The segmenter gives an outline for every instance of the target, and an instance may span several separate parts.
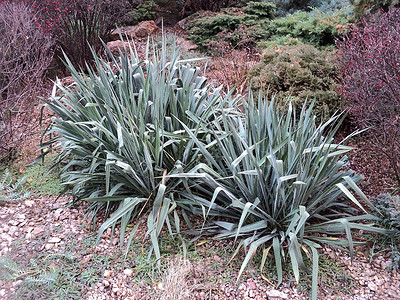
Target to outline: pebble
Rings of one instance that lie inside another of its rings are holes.
[[[125,269],[124,272],[125,275],[130,276],[133,274],[133,270],[131,269]]]
[[[52,249],[55,245],[53,244],[46,244],[45,247],[46,250],[48,250]]]
[[[105,287],[108,287],[110,285],[109,281],[108,281],[104,279],[102,283]]]
[[[58,237],[53,237],[47,241],[49,242],[47,243],[54,244],[58,243],[62,240]]]
[[[246,283],[248,283],[248,287],[252,290],[255,290],[257,288],[255,283],[253,282],[255,281],[250,280]]]
[[[368,284],[369,289],[373,291],[376,291],[377,289],[377,285],[375,284],[376,283],[370,282]]]
[[[272,300],[272,299],[276,300],[281,299],[288,299],[288,295],[275,289],[271,289],[266,292],[268,299]]]
[[[213,258],[213,260],[217,262],[221,262],[222,259],[217,255],[214,255]]]
[[[32,230],[32,234],[35,235],[37,235],[43,232],[44,232],[44,228],[41,226],[39,226],[37,227]]]
[[[32,207],[35,203],[35,201],[31,200],[27,200],[24,202],[27,207]]]
[[[9,244],[12,240],[12,238],[9,234],[5,233],[2,233],[0,237],[2,240],[5,240],[9,242]]]

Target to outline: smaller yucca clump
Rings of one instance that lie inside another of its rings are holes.
[[[340,123],[333,125],[341,116],[335,116],[317,127],[315,122],[316,118],[312,113],[312,105],[307,109],[305,103],[299,116],[289,102],[287,112],[279,109],[274,100],[270,102],[260,97],[257,108],[253,104],[251,93],[249,103],[244,102],[244,116],[233,116],[223,115],[221,123],[212,140],[216,141],[215,148],[192,137],[204,156],[208,160],[208,164],[198,164],[190,173],[177,175],[190,179],[191,189],[180,195],[198,204],[190,207],[192,211],[204,216],[208,222],[204,229],[220,238],[233,238],[239,241],[235,256],[243,246],[247,253],[238,276],[240,276],[258,249],[262,248],[261,273],[269,255],[273,253],[279,284],[283,281],[283,265],[290,260],[296,281],[300,280],[300,269],[312,274],[312,298],[317,299],[318,250],[324,244],[341,248],[348,247],[352,256],[354,247],[360,243],[353,240],[352,230],[360,229],[370,231],[385,232],[362,221],[376,220],[352,194],[351,189],[368,205],[372,205],[356,184],[363,178],[346,167],[347,157],[343,155],[353,148],[345,145],[343,141],[336,143],[333,137]],[[312,271],[306,268],[306,256],[312,261]],[[222,216],[224,221],[218,220]]]
[[[376,215],[380,218],[379,222],[384,228],[388,229],[387,235],[383,238],[383,244],[389,244],[392,251],[392,263],[390,267],[397,270],[400,266],[400,195],[394,196],[387,194],[381,194],[377,197],[372,199],[375,206],[380,213]]]
[[[11,175],[8,169],[6,169],[0,179],[0,204],[10,202],[20,201],[25,199],[29,197],[30,193],[26,191],[23,191],[23,187],[27,179],[26,177],[21,177],[18,181],[14,183]]]

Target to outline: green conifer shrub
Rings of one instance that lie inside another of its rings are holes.
[[[276,48],[270,48],[266,49],[260,63],[253,67],[249,74],[249,79],[253,90],[257,90],[261,89],[263,93],[269,92],[276,95],[277,101],[283,104],[290,95],[292,100],[299,106],[307,100],[315,100],[314,113],[325,119],[331,115],[342,107],[342,101],[337,91],[337,87],[335,79],[337,72],[337,67],[335,63],[335,55],[331,52],[317,49],[310,45],[301,44],[294,46],[284,46]]]

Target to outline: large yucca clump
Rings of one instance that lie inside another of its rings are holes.
[[[59,161],[67,161],[60,174],[65,184],[71,186],[74,197],[92,202],[90,209],[94,218],[100,212],[104,210],[108,218],[99,229],[99,237],[107,227],[120,225],[122,243],[129,223],[135,219],[136,226],[131,232],[131,238],[141,222],[137,218],[147,217],[148,233],[152,242],[151,252],[160,257],[158,238],[165,223],[170,235],[180,232],[180,217],[175,208],[182,207],[182,217],[190,224],[186,211],[202,215],[208,223],[202,227],[219,238],[234,238],[240,240],[236,253],[244,246],[247,250],[239,276],[258,248],[263,248],[261,271],[271,253],[274,257],[279,283],[283,280],[283,264],[290,259],[295,277],[299,281],[300,269],[305,269],[305,255],[312,260],[313,298],[317,295],[318,249],[323,244],[349,248],[351,254],[357,242],[353,241],[352,229],[380,231],[370,224],[363,224],[357,221],[374,219],[368,214],[358,215],[359,211],[365,211],[360,202],[350,193],[351,189],[369,205],[368,200],[356,184],[362,178],[346,167],[347,158],[342,155],[352,149],[342,142],[335,143],[333,137],[339,126],[333,124],[341,117],[335,116],[317,127],[312,111],[304,105],[299,116],[291,106],[281,110],[275,103],[260,96],[256,108],[250,92],[248,101],[240,96],[233,98],[231,93],[221,96],[218,89],[211,89],[197,70],[180,61],[174,48],[171,57],[167,59],[165,41],[160,49],[148,47],[143,61],[132,48],[126,49],[116,58],[108,51],[109,60],[104,60],[94,55],[96,65],[88,68],[88,74],[80,74],[67,59],[68,67],[76,83],[69,87],[56,86],[52,97],[45,105],[60,117],[51,125],[50,136],[57,136],[45,142],[44,147],[55,144],[60,151]]]

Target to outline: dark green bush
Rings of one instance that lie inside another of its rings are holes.
[[[293,13],[299,10],[306,10],[309,5],[310,0],[269,0],[269,2],[275,3],[276,7],[277,15],[281,17],[286,15],[290,13]]]
[[[326,12],[331,12],[336,10],[345,9],[349,11],[350,12],[352,11],[352,7],[349,0],[312,0],[308,3],[309,7],[311,7],[316,8],[321,11]]]
[[[247,18],[255,19],[259,20],[260,19],[270,19],[274,18],[275,14],[276,6],[270,3],[266,2],[256,2],[252,1],[248,3],[246,7],[244,7],[243,12],[249,16]]]
[[[283,17],[289,14],[295,13],[297,11],[309,11],[311,7],[316,8],[322,11],[329,11],[331,12],[338,9],[347,8],[351,7],[349,0],[299,0],[301,1],[295,0],[268,0],[276,5],[277,9],[277,16]]]
[[[377,209],[381,214],[377,216],[381,219],[380,223],[384,228],[388,229],[387,239],[383,242],[389,242],[392,250],[392,259],[393,261],[391,267],[397,270],[400,266],[400,196],[392,196],[389,194],[379,194],[378,197],[371,199]]]
[[[278,101],[284,101],[288,96],[292,96],[294,102],[299,106],[307,99],[311,100],[315,100],[314,112],[325,119],[336,111],[341,108],[342,103],[341,98],[336,91],[336,85],[335,78],[337,70],[334,53],[326,51],[319,50],[310,45],[300,44],[296,46],[286,46],[279,48],[270,48],[266,50],[260,63],[249,72],[249,76],[252,87],[255,90],[261,89],[264,93],[268,90],[277,96]]]
[[[155,2],[154,0],[146,0],[148,1],[144,1],[136,6],[124,16],[123,21],[123,25],[135,25],[140,22],[142,21],[149,20],[153,20],[156,16],[156,9],[158,6]]]
[[[216,53],[220,53],[222,48],[243,47],[255,47],[259,42],[263,46],[274,46],[284,44],[297,44],[299,41],[305,43],[313,45],[319,48],[329,47],[333,48],[335,43],[335,39],[343,34],[348,28],[351,22],[351,18],[348,10],[343,9],[332,13],[325,13],[315,9],[310,12],[300,11],[285,17],[274,19],[276,5],[268,3],[249,2],[247,6],[243,8],[231,8],[219,13],[203,12],[196,14],[189,18],[188,27],[189,27],[188,34],[189,38],[203,49]],[[214,47],[217,45],[221,47]]]
[[[267,38],[266,33],[262,28],[266,22],[274,17],[275,7],[272,3],[265,3],[249,2],[247,6],[241,9],[235,8],[231,8],[218,13],[206,12],[200,12],[190,17],[188,21],[188,35],[191,40],[200,46],[201,49],[210,51],[216,53],[220,53],[222,48],[226,48],[251,46],[255,46],[257,41]]]

